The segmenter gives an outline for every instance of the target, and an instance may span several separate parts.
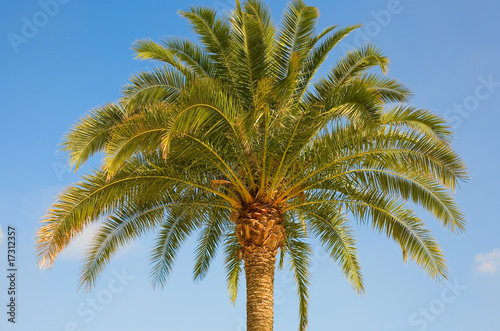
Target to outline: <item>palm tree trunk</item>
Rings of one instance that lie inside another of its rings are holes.
[[[276,253],[268,251],[265,248],[259,247],[250,252],[248,252],[245,261],[246,288],[247,292],[247,331],[273,331],[273,305],[274,277],[276,257]]]
[[[281,212],[272,206],[259,203],[254,203],[239,212],[237,218],[236,235],[241,245],[242,254],[245,262],[245,270],[247,293],[247,331],[273,331],[273,298],[275,265],[278,248],[282,245],[285,237],[285,231],[283,225],[283,217]]]

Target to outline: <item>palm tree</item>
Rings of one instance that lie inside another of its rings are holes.
[[[412,93],[398,81],[377,72],[387,73],[389,60],[373,45],[366,45],[346,53],[324,77],[316,77],[316,73],[333,48],[358,25],[341,28],[330,26],[321,32],[317,31],[318,9],[295,0],[287,5],[279,29],[274,26],[268,7],[258,0],[247,0],[243,5],[237,0],[234,12],[221,18],[212,9],[196,7],[180,12],[198,36],[198,42],[173,37],[165,38],[159,43],[148,40],[137,41],[134,46],[138,58],[160,61],[163,65],[133,77],[119,101],[93,110],[76,123],[64,139],[63,148],[76,170],[95,154],[104,155],[101,166],[64,190],[48,211],[38,232],[39,263],[41,267],[50,267],[60,252],[89,225],[99,222],[101,226],[83,263],[81,285],[91,289],[106,264],[121,247],[151,230],[158,233],[152,253],[152,285],[163,287],[171,271],[178,250],[189,234],[198,233],[194,272],[194,279],[203,279],[219,249],[224,250],[229,294],[234,303],[243,264],[246,281],[248,331],[268,331],[273,329],[273,285],[277,259],[280,270],[287,263],[294,274],[299,299],[300,331],[307,328],[308,284],[312,245],[308,238],[316,238],[339,266],[354,289],[361,294],[364,290],[351,221],[368,224],[400,245],[405,260],[412,259],[434,280],[447,277],[445,260],[437,242],[409,204],[420,205],[451,231],[464,231],[465,221],[452,195],[459,182],[467,177],[465,166],[450,144],[452,135],[446,121],[431,112],[408,105]]]

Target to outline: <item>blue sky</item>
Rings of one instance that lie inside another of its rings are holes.
[[[0,17],[0,92],[2,103],[1,139],[3,151],[0,166],[0,225],[4,234],[0,251],[2,274],[6,273],[6,227],[14,224],[18,237],[18,318],[16,326],[6,322],[5,307],[0,313],[0,330],[89,331],[171,330],[244,331],[245,310],[243,286],[235,308],[230,304],[225,287],[225,278],[221,258],[216,261],[206,279],[199,283],[192,282],[193,239],[188,242],[177,259],[177,267],[164,291],[152,290],[148,278],[148,256],[152,238],[144,238],[120,253],[103,274],[97,287],[89,295],[77,290],[81,253],[91,235],[85,235],[65,252],[50,271],[39,271],[36,266],[33,238],[39,221],[59,190],[76,180],[85,170],[73,175],[56,152],[62,136],[72,123],[91,108],[117,99],[122,86],[132,73],[153,68],[155,64],[134,60],[130,46],[134,40],[147,37],[155,40],[168,35],[191,36],[189,29],[176,12],[193,4],[207,5],[223,9],[231,7],[231,0],[123,1],[60,1],[50,7],[51,0],[4,1]],[[369,0],[349,1],[316,0],[307,2],[321,11],[320,27],[332,24],[365,24],[334,52],[325,65],[325,71],[345,49],[369,40],[379,45],[392,62],[389,74],[406,83],[415,93],[414,104],[434,111],[449,118],[457,133],[454,145],[469,167],[471,178],[456,195],[469,221],[467,233],[459,237],[444,231],[428,214],[423,214],[443,248],[450,267],[450,283],[436,284],[412,263],[405,265],[395,244],[364,227],[356,228],[367,293],[361,298],[350,288],[337,266],[316,248],[311,282],[310,330],[376,331],[435,330],[498,330],[500,325],[500,224],[498,215],[500,143],[500,45],[499,2],[493,0],[465,1]],[[275,330],[296,330],[298,325],[295,291],[289,272],[276,274]],[[8,300],[6,276],[0,277],[0,306],[4,307]],[[285,1],[268,1],[276,19],[280,18]]]

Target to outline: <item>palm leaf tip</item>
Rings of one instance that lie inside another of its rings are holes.
[[[53,241],[53,236],[54,226],[49,223],[41,226],[37,232],[36,249],[38,262],[37,260],[38,267],[43,270],[51,268],[54,262],[56,254],[56,250],[55,245]]]

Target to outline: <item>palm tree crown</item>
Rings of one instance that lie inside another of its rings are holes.
[[[452,132],[444,120],[431,112],[408,105],[412,92],[396,80],[384,75],[388,69],[388,59],[372,44],[348,51],[324,77],[316,77],[316,73],[332,49],[358,25],[341,28],[333,26],[317,32],[318,9],[295,0],[288,4],[279,27],[275,27],[268,8],[258,0],[248,0],[242,4],[237,0],[235,8],[228,16],[220,17],[212,9],[196,7],[180,12],[198,36],[198,42],[172,37],[157,42],[142,40],[133,44],[137,57],[162,62],[155,70],[138,74],[125,86],[121,100],[92,110],[74,125],[65,138],[63,148],[76,169],[97,153],[103,154],[102,165],[62,192],[49,210],[38,233],[39,262],[42,267],[50,267],[59,253],[90,224],[100,222],[101,226],[86,257],[82,270],[82,285],[91,288],[102,269],[120,248],[149,231],[156,231],[157,235],[152,254],[151,278],[154,286],[164,286],[181,244],[191,234],[199,232],[193,278],[203,279],[219,249],[224,250],[230,299],[235,300],[243,260],[247,277],[248,321],[257,307],[250,300],[260,300],[271,315],[249,326],[248,330],[272,330],[272,286],[276,256],[281,269],[288,260],[297,284],[300,309],[300,330],[307,327],[308,270],[311,260],[311,244],[307,237],[315,237],[338,264],[355,291],[364,292],[351,221],[368,224],[400,245],[405,259],[414,260],[432,279],[446,278],[446,264],[439,245],[409,204],[420,205],[451,231],[464,231],[465,219],[451,196],[459,181],[466,178],[465,165],[451,147]],[[260,295],[255,288],[270,287],[270,300],[269,293]],[[260,261],[268,278],[258,278]]]

